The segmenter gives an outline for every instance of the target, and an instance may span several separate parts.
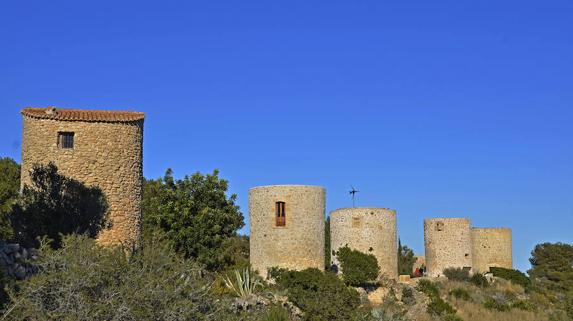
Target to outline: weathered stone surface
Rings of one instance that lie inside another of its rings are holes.
[[[335,251],[347,245],[352,249],[368,254],[373,254],[377,259],[381,275],[389,278],[396,279],[398,274],[397,247],[396,210],[381,208],[343,208],[330,212],[331,250]],[[332,256],[332,264],[339,266],[338,260],[336,256]]]
[[[0,243],[0,269],[6,277],[14,279],[22,280],[34,274],[38,271],[37,267],[32,263],[37,257],[37,253],[34,251],[29,251],[17,244]]]
[[[325,202],[325,191],[322,187],[314,186],[290,185],[277,185],[256,187],[249,190],[250,240],[250,261],[252,266],[263,278],[267,277],[268,268],[279,267],[297,270],[312,268],[324,269],[324,240]],[[276,226],[276,202],[285,202],[286,226]]]
[[[470,220],[463,218],[434,218],[424,220],[425,253],[427,270],[427,275],[431,277],[438,277],[443,275],[443,270],[447,268],[463,268],[467,267],[471,269],[472,265],[472,236],[470,224]]]
[[[477,273],[483,273],[488,272],[490,267],[501,267],[510,269],[513,268],[512,261],[512,238],[511,229],[507,228],[472,228],[473,256],[473,270]]]
[[[30,184],[29,172],[34,164],[46,164],[53,161],[62,174],[78,180],[90,186],[94,185],[100,187],[105,194],[110,207],[109,217],[112,224],[111,228],[100,233],[98,240],[102,245],[122,244],[129,248],[137,245],[140,237],[141,223],[143,119],[141,116],[133,121],[126,121],[117,116],[118,121],[113,121],[114,111],[75,111],[76,117],[71,120],[49,116],[54,119],[47,119],[28,116],[23,112],[22,167],[22,184]],[[74,145],[72,149],[61,148],[58,143],[58,132],[74,132]],[[109,121],[102,121],[98,116],[105,115]],[[129,115],[129,112],[116,112],[120,116]],[[59,109],[49,109],[54,113],[58,113]]]

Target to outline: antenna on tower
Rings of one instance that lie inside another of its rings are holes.
[[[348,193],[351,195],[352,199],[353,209],[355,206],[355,194],[360,191],[358,190],[356,190],[351,184],[351,191]]]

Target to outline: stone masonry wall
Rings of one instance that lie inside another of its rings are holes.
[[[331,245],[331,250],[336,251],[347,244],[352,249],[360,251],[367,254],[373,254],[377,259],[381,271],[381,275],[394,279],[398,278],[397,245],[396,210],[381,208],[344,208],[338,209],[330,213]],[[332,256],[332,263],[340,266],[336,256]]]
[[[490,267],[501,267],[511,269],[513,268],[512,261],[512,238],[511,229],[507,228],[473,228],[472,231],[473,253],[473,266],[474,272],[483,273],[488,272]]]
[[[443,270],[447,268],[453,267],[457,268],[472,267],[472,236],[469,219],[461,218],[435,218],[424,220],[425,251],[427,271],[428,276],[433,277],[437,277],[443,275]]]
[[[51,161],[55,163],[61,173],[89,185],[97,185],[105,194],[110,207],[110,219],[113,225],[110,229],[101,232],[97,240],[102,244],[123,244],[130,247],[139,243],[141,224],[143,120],[128,122],[104,122],[68,121],[34,118],[23,115],[22,172],[22,184],[30,182],[29,173],[35,163],[46,164]],[[58,147],[58,132],[74,132],[74,149],[62,149]]]
[[[325,189],[317,186],[282,185],[256,187],[249,190],[250,242],[250,261],[252,266],[262,277],[266,278],[268,268],[279,267],[297,270],[312,268],[324,269]],[[285,227],[277,227],[275,219],[276,211],[276,202],[285,202],[286,223]]]

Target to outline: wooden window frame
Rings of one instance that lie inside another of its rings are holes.
[[[285,202],[281,201],[277,201],[275,204],[275,226],[278,227],[285,227],[286,225],[286,206]]]
[[[75,135],[74,132],[58,132],[58,147],[61,149],[71,150],[74,149],[74,140]]]

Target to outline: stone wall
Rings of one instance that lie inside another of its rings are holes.
[[[110,209],[109,217],[113,226],[109,229],[101,232],[97,240],[103,245],[122,244],[129,247],[137,245],[140,237],[141,223],[143,119],[137,121],[123,122],[88,121],[69,121],[29,117],[24,114],[23,119],[22,164],[22,184],[30,183],[29,172],[35,163],[46,164],[51,161],[55,163],[61,174],[78,180],[88,185],[97,185],[105,193]],[[74,149],[63,149],[58,146],[58,132],[74,132]]]
[[[507,228],[472,228],[473,256],[473,266],[474,272],[481,273],[488,272],[490,267],[501,267],[511,269],[513,268],[512,261],[512,236],[511,229]]]
[[[397,280],[398,275],[397,246],[396,211],[391,209],[379,208],[343,208],[330,212],[331,250],[336,251],[347,244],[352,249],[368,254],[373,254],[377,259],[381,271],[381,275]],[[332,264],[339,265],[338,259],[332,255]]]
[[[425,253],[427,270],[427,275],[431,277],[437,277],[443,275],[443,270],[450,267],[459,268],[472,268],[472,246],[470,220],[463,218],[434,218],[424,220]]]
[[[268,268],[279,267],[297,270],[308,268],[324,269],[325,221],[325,189],[317,186],[285,185],[255,187],[249,190],[250,244],[250,261],[253,268],[258,271],[260,275],[266,279]],[[276,202],[285,202],[286,226],[276,226]]]

